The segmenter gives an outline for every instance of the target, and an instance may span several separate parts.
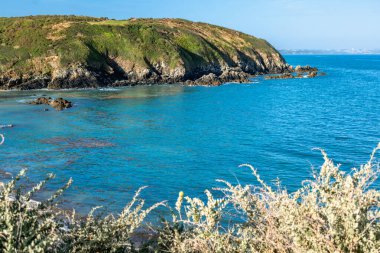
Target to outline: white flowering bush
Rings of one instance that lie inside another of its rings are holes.
[[[94,217],[94,212],[97,208],[93,209],[87,217],[80,217],[76,215],[74,210],[69,216],[64,211],[57,208],[56,201],[72,183],[71,179],[60,189],[45,201],[39,202],[32,200],[33,196],[38,192],[42,190],[46,183],[55,176],[50,173],[47,178],[28,191],[24,192],[22,185],[18,185],[19,181],[26,175],[26,170],[22,170],[16,177],[12,178],[9,182],[0,184],[0,252],[12,253],[25,252],[31,253],[40,252],[131,252],[134,250],[131,238],[132,234],[139,228],[146,217],[152,210],[163,204],[163,202],[144,209],[145,201],[138,197],[144,188],[139,189],[133,198],[118,216],[110,215],[104,217],[98,216]],[[4,143],[4,138],[0,134],[0,143]]]
[[[17,183],[21,178],[25,176],[26,170],[22,170],[18,175],[7,183],[1,185],[0,194],[0,248],[1,252],[40,252],[53,251],[54,245],[59,241],[59,230],[60,226],[56,219],[59,212],[54,210],[55,205],[55,201],[71,183],[71,179],[66,185],[47,200],[43,202],[36,202],[31,200],[34,194],[40,190],[49,180],[53,178],[53,175],[49,174],[46,179],[42,181],[26,193],[23,193],[21,188],[17,187]]]
[[[167,222],[161,232],[159,240],[159,245],[163,251],[174,252],[380,252],[380,190],[373,185],[379,175],[379,164],[375,162],[375,154],[380,148],[380,144],[372,154],[369,161],[358,169],[354,169],[349,173],[344,172],[327,157],[326,153],[322,151],[324,162],[319,173],[314,173],[313,180],[305,181],[300,189],[294,192],[290,193],[278,183],[274,188],[265,183],[260,177],[256,169],[249,165],[242,165],[242,167],[248,167],[256,178],[259,185],[233,185],[224,181],[225,187],[218,190],[224,194],[224,198],[215,200],[211,193],[206,191],[208,201],[204,202],[199,199],[184,198],[182,192],[178,199],[171,223]],[[237,222],[229,226],[227,221],[233,217]],[[221,217],[225,217],[225,221],[221,224]]]
[[[130,252],[134,250],[133,244],[131,238],[136,229],[140,228],[142,223],[148,214],[159,206],[165,204],[162,202],[156,204],[145,210],[143,209],[145,201],[139,198],[140,193],[145,188],[140,188],[136,193],[132,200],[119,215],[115,216],[111,214],[103,218],[98,217],[94,217],[94,212],[99,208],[94,208],[85,219],[77,219],[74,214],[69,218],[67,219],[69,232],[65,234],[65,244],[69,252],[86,252],[90,253],[95,252]]]

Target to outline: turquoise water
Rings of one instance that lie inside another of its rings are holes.
[[[294,65],[310,64],[327,72],[328,76],[311,79],[283,80],[265,80],[255,77],[250,84],[231,84],[218,87],[149,86],[99,90],[65,91],[0,92],[0,124],[15,124],[14,128],[0,129],[6,138],[5,144],[0,147],[0,177],[7,178],[6,171],[14,174],[24,167],[29,169],[29,184],[41,179],[50,171],[58,176],[49,186],[48,192],[72,177],[75,183],[65,194],[64,207],[75,207],[79,212],[86,213],[94,206],[103,205],[108,211],[119,211],[140,186],[149,186],[143,195],[149,204],[164,200],[173,203],[182,189],[189,196],[201,196],[204,189],[220,186],[215,179],[225,179],[235,183],[255,183],[249,171],[237,167],[243,163],[250,163],[256,167],[264,180],[270,182],[278,177],[287,188],[291,190],[300,185],[301,181],[310,178],[313,166],[318,167],[323,162],[320,153],[311,149],[317,147],[324,148],[337,163],[342,163],[345,169],[366,162],[370,153],[380,140],[380,56],[287,56],[287,61]],[[74,102],[74,108],[62,112],[44,111],[45,106],[32,106],[24,102],[44,94],[56,97],[63,97]]]

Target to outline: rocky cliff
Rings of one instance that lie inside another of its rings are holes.
[[[197,23],[179,19],[145,19],[111,20],[104,18],[99,18],[68,16],[35,16],[16,18],[0,18],[0,89],[79,88],[144,84],[177,83],[208,85],[218,85],[225,82],[245,82],[250,75],[287,72],[289,68],[280,54],[266,41],[240,32],[204,23]]]

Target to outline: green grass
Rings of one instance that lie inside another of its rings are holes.
[[[88,66],[97,71],[103,71],[109,64],[110,59],[117,58],[126,62],[133,62],[136,68],[141,69],[164,62],[171,69],[182,66],[190,69],[212,64],[233,66],[237,64],[231,59],[236,59],[238,54],[244,54],[250,59],[254,60],[257,53],[278,53],[271,45],[264,40],[242,33],[228,29],[203,23],[196,23],[180,19],[145,19],[111,20],[100,18],[69,16],[30,16],[32,17],[9,18],[0,18],[0,76],[9,75],[13,76],[32,75],[39,71],[43,73],[50,73],[54,68],[48,60],[42,60],[50,56],[59,56],[59,68],[66,68],[79,65]],[[35,65],[30,63],[38,57],[40,65],[37,71]]]

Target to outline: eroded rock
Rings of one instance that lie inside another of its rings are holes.
[[[309,78],[313,78],[318,76],[318,72],[316,71],[312,71],[314,72],[310,72],[307,76]]]
[[[308,73],[317,72],[319,71],[318,68],[309,66],[310,65],[302,66],[298,65],[295,69],[294,71],[298,73]]]
[[[293,74],[289,73],[284,73],[286,74],[276,75],[265,76],[265,79],[269,80],[272,79],[289,79],[298,78],[298,76],[294,76]]]
[[[62,98],[53,99],[50,97],[40,97],[35,100],[29,103],[29,104],[38,105],[48,105],[54,108],[58,111],[73,107],[72,106],[72,102],[69,101]],[[46,112],[46,109],[45,110]]]
[[[299,66],[295,67],[289,66],[288,69],[291,72],[282,74],[272,75],[265,76],[265,79],[269,80],[274,79],[285,79],[304,78],[314,78],[318,76],[323,76],[327,74],[323,72],[319,72],[318,68],[307,65],[308,66]]]
[[[51,100],[49,104],[51,106],[57,110],[61,110],[65,109],[70,108],[72,107],[72,103],[69,101],[62,98],[58,98],[58,99]]]
[[[218,86],[228,82],[235,83],[248,83],[249,81],[249,75],[246,73],[238,69],[230,68],[228,68],[223,70],[224,71],[220,74],[212,73],[206,74],[197,79],[193,81],[189,80],[184,83],[187,85],[195,85],[214,86]]]

